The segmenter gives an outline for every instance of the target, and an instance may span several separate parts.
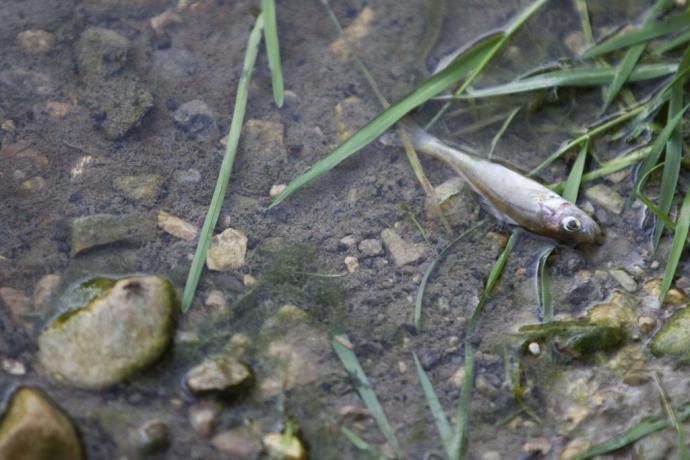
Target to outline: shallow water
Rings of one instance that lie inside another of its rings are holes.
[[[381,109],[363,77],[335,44],[338,36],[318,1],[278,2],[278,23],[286,88],[291,91],[282,110],[274,106],[265,52],[260,52],[250,91],[246,125],[217,230],[233,227],[248,235],[248,250],[243,267],[223,272],[204,271],[191,312],[178,318],[173,346],[154,366],[107,391],[76,390],[53,380],[37,363],[36,339],[42,329],[65,305],[60,299],[69,287],[92,276],[154,273],[168,277],[181,292],[196,244],[156,228],[156,216],[162,210],[201,228],[220,164],[246,42],[259,2],[134,0],[8,1],[0,11],[0,199],[0,285],[31,296],[44,275],[59,275],[59,283],[43,306],[0,300],[0,358],[22,362],[26,373],[0,372],[0,387],[6,396],[22,384],[41,388],[73,417],[89,458],[137,458],[135,432],[145,421],[160,420],[168,426],[170,446],[153,458],[228,458],[210,440],[237,426],[252,425],[257,432],[281,431],[288,419],[296,423],[313,459],[366,458],[339,431],[346,425],[377,446],[385,441],[372,419],[351,409],[363,405],[343,368],[328,347],[331,334],[347,334],[408,458],[426,458],[443,450],[414,371],[411,352],[417,352],[449,416],[454,417],[459,390],[452,377],[463,365],[463,328],[510,230],[492,221],[456,245],[431,278],[424,298],[423,331],[413,330],[414,300],[422,274],[438,252],[462,230],[482,217],[470,192],[451,233],[425,211],[425,196],[400,149],[375,143],[268,212],[271,186],[288,183]],[[618,354],[602,355],[587,363],[546,363],[519,355],[518,327],[541,321],[536,267],[548,241],[522,233],[482,317],[474,342],[478,351],[476,373],[481,382],[472,395],[468,458],[517,458],[528,440],[544,437],[550,447],[544,458],[556,458],[571,439],[600,442],[648,415],[664,414],[655,384],[625,385],[622,379],[633,366],[659,372],[673,404],[683,404],[688,390],[683,368],[651,357],[645,347],[652,333],[642,333]],[[393,100],[411,89],[447,54],[505,23],[528,2],[412,0],[346,1],[332,5],[344,27],[366,14],[372,16],[354,45],[389,99]],[[648,304],[644,282],[660,275],[670,238],[664,237],[657,255],[652,254],[643,208],[633,204],[618,215],[595,203],[592,207],[607,231],[607,243],[597,248],[557,248],[548,265],[556,315],[576,317],[622,288],[610,270],[622,268],[633,275],[635,315],[654,317],[659,325],[673,310]],[[525,171],[537,165],[563,141],[594,120],[602,99],[600,90],[561,90],[454,106],[435,128],[437,136],[487,151],[504,115],[519,106],[523,107],[498,144],[494,156]],[[572,47],[583,40],[580,19],[572,1],[550,1],[522,30],[476,85],[500,82],[575,53]],[[213,398],[193,396],[182,382],[188,370],[215,352],[241,355],[257,372],[257,388],[242,397],[221,403],[212,431],[203,435],[191,428],[189,414]],[[313,360],[319,378],[266,396],[260,386],[274,375],[269,347],[286,334],[270,322],[285,304],[295,304],[310,316],[298,330],[313,339],[299,359]],[[70,233],[74,219],[95,214],[121,215],[140,212],[134,237],[77,253]],[[79,40],[90,25],[109,29],[128,39],[129,59],[111,72],[87,71],[88,46]],[[627,18],[637,18],[647,3],[637,2],[589,2],[595,39]],[[426,249],[414,263],[396,267],[389,251],[363,249],[362,240],[380,240],[384,229],[393,229],[405,241]],[[129,84],[152,97],[151,109],[122,135],[110,124],[122,102],[146,104],[126,93]],[[534,421],[516,404],[506,372],[518,359],[523,361],[525,404],[539,416]],[[197,98],[207,105],[197,137],[174,116],[182,105]],[[565,178],[575,153],[543,170],[539,178],[546,183]],[[45,50],[17,39],[20,32],[40,29],[53,34]],[[631,193],[631,171],[599,181],[626,197]],[[623,141],[593,143],[599,159],[608,160],[629,147]],[[453,176],[442,165],[422,157],[424,169],[435,186]],[[155,31],[149,20],[170,8],[181,18]],[[212,290],[221,291],[227,305],[219,308],[204,303]],[[358,269],[349,274],[343,262],[347,256],[358,257]],[[417,116],[429,119],[440,105],[430,102]],[[639,454],[628,448],[612,458],[631,458]],[[471,130],[467,129],[494,116],[499,121]],[[425,242],[410,214],[419,221],[429,238]],[[252,275],[259,282],[251,287],[244,275]],[[151,187],[143,191],[135,187],[149,180]],[[313,273],[344,275],[321,278]],[[688,273],[682,261],[678,274]]]

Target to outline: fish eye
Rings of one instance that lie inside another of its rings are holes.
[[[581,228],[581,222],[576,218],[572,216],[567,216],[569,217],[565,217],[562,221],[562,225],[564,229],[568,232],[576,232],[580,230]]]

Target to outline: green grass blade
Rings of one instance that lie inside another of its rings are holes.
[[[422,307],[424,294],[429,278],[438,265],[452,248],[460,241],[472,232],[484,224],[487,220],[482,220],[469,228],[448,244],[430,264],[427,268],[423,276],[417,291],[415,303],[414,320],[415,327],[418,332],[421,332]]]
[[[284,86],[277,29],[276,16],[275,0],[261,0],[261,8],[265,23],[265,27],[264,36],[269,66],[271,72],[274,101],[279,108],[284,104]]]
[[[615,451],[629,445],[638,440],[646,436],[669,426],[670,422],[667,417],[657,419],[650,419],[642,421],[625,431],[625,432],[597,445],[593,446],[586,451],[573,457],[571,460],[584,460]],[[681,410],[676,412],[679,421],[682,422],[690,417],[690,404],[684,406]]]
[[[629,48],[620,64],[617,66],[615,75],[612,82],[608,88],[607,91],[601,113],[605,112],[611,103],[617,95],[630,76],[634,69],[646,46],[644,43]]]
[[[668,291],[671,285],[679,263],[682,254],[684,250],[690,227],[690,187],[685,195],[678,217],[671,249],[666,264],[660,292],[660,301],[663,302]]]
[[[658,372],[654,372],[653,377],[659,392],[663,407],[667,414],[668,418],[676,433],[678,452],[677,458],[680,460],[690,460],[690,454],[687,445],[685,441],[685,437],[682,426],[680,425],[677,414],[672,405],[669,396],[662,383]]]
[[[491,159],[494,151],[498,143],[505,132],[519,111],[521,110],[522,106],[518,106],[508,116],[505,120],[501,127],[492,140],[490,146],[490,150],[487,158]]]
[[[357,449],[367,453],[377,460],[386,460],[386,458],[372,446],[359,436],[358,434],[344,426],[339,427],[345,436]]]
[[[460,56],[442,71],[426,80],[405,96],[378,115],[314,165],[306,172],[289,183],[285,190],[274,199],[269,208],[278,204],[297,190],[333,168],[351,155],[370,143],[412,110],[455,83],[473,69],[489,49],[503,36],[499,33],[491,36],[473,46]]]
[[[635,187],[635,194],[651,212],[671,230],[675,232],[675,223],[670,219],[668,215],[659,209],[641,190],[648,177],[657,169],[658,169],[664,166],[663,162],[650,169],[643,177],[642,175]]]
[[[611,84],[616,76],[617,69],[596,66],[552,71],[507,83],[475,90],[468,90],[466,94],[459,97],[464,99],[471,98],[483,98],[516,94],[530,91],[570,86],[577,87],[587,87]],[[641,65],[632,70],[627,80],[631,82],[635,82],[654,79],[672,74],[677,70],[677,63],[662,63],[658,64]],[[438,99],[457,98],[454,96],[436,98]]]
[[[589,147],[589,138],[584,143],[571,169],[562,194],[565,199],[573,203],[576,203],[582,179],[586,159]]]
[[[344,346],[338,340],[332,340],[331,343],[334,350],[345,368],[353,379],[357,390],[362,400],[376,422],[380,430],[392,448],[399,454],[400,448],[398,441],[378,399],[369,382],[367,377],[360,364],[354,352],[350,349]],[[348,341],[347,337],[343,337]]]
[[[421,364],[416,354],[412,353],[417,373],[418,379],[421,385],[430,410],[432,414],[443,445],[449,457],[452,456],[453,440],[453,432],[447,417],[442,407],[430,381]]]
[[[238,85],[231,125],[228,133],[226,149],[208,211],[201,230],[197,246],[183,292],[181,307],[183,313],[189,309],[192,303],[204,264],[210,239],[218,220],[233,166],[246,109],[249,85],[256,58],[264,24],[263,16],[259,15],[249,36],[242,71]]]
[[[669,41],[656,49],[655,52],[658,54],[662,54],[678,47],[685,44],[685,43],[690,42],[690,29]]]
[[[582,58],[587,59],[591,58],[623,48],[642,43],[647,42],[652,39],[684,29],[690,24],[690,10],[686,10],[665,20],[650,22],[637,29],[611,38],[583,53]]]
[[[539,259],[538,273],[539,279],[539,294],[540,304],[542,312],[543,322],[549,322],[553,321],[554,315],[553,297],[551,291],[551,284],[550,277],[548,273],[547,264],[548,259],[555,248],[555,244],[551,244],[544,252]]]
[[[452,460],[459,460],[463,458],[466,450],[466,434],[469,418],[469,409],[472,386],[474,379],[474,355],[471,340],[486,302],[502,273],[518,237],[520,230],[516,229],[512,233],[504,249],[493,265],[488,277],[485,287],[473,312],[465,328],[465,339],[464,343],[465,349],[464,374],[463,383],[456,413],[456,429],[453,439]]]

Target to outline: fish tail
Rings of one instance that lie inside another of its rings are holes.
[[[464,176],[463,165],[467,163],[469,155],[447,145],[417,124],[410,116],[406,116],[398,122],[410,136],[413,146],[419,151],[434,157],[444,162],[460,173]]]

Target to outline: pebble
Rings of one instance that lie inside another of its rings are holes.
[[[219,136],[219,131],[214,114],[206,103],[200,100],[193,100],[183,104],[175,111],[173,116],[176,126],[185,132],[188,138],[193,139],[205,140],[214,139]]]
[[[353,248],[357,243],[357,239],[353,236],[355,235],[346,235],[346,236],[340,239],[339,242],[341,244],[345,247],[348,248]]]
[[[612,213],[618,215],[622,213],[625,201],[620,194],[606,185],[602,184],[597,184],[587,189],[585,192],[586,197],[593,201],[595,203]]]
[[[223,291],[219,290],[211,290],[205,300],[205,305],[214,309],[218,311],[223,312],[227,310],[227,303]]]
[[[246,428],[238,427],[221,433],[215,436],[211,442],[214,447],[231,458],[239,460],[250,460],[256,458],[260,450],[260,445],[249,432]]]
[[[71,421],[63,410],[56,405],[43,391],[29,387],[21,387],[14,392],[10,398],[5,412],[0,423],[0,459],[53,460],[81,460],[85,458],[78,435]]]
[[[212,433],[217,423],[217,419],[222,409],[222,405],[216,401],[204,401],[193,405],[189,409],[189,421],[193,429],[201,436],[205,438],[209,437]]]
[[[550,452],[552,447],[550,441],[545,438],[534,438],[524,442],[522,450],[525,452],[534,455],[539,455],[546,456]]]
[[[236,396],[251,387],[254,382],[254,376],[252,370],[248,365],[233,357],[225,356],[215,356],[206,359],[200,364],[189,371],[185,377],[185,382],[190,391],[197,395],[212,393],[221,394],[227,396]]]
[[[488,397],[493,397],[498,394],[498,390],[488,381],[484,375],[480,375],[476,378],[475,385],[478,392]]]
[[[419,244],[411,243],[404,241],[394,230],[386,229],[381,232],[381,235],[383,242],[394,261],[397,268],[417,261],[423,257],[426,251],[425,247]]]
[[[465,370],[464,366],[461,365],[456,372],[455,371],[449,380],[452,385],[457,388],[462,388],[463,383],[465,374]]]
[[[398,373],[401,375],[404,375],[407,371],[408,368],[406,363],[403,361],[398,361],[397,366]]]
[[[145,116],[154,106],[154,99],[152,93],[134,78],[119,77],[103,85],[102,93],[112,96],[99,98],[98,108],[100,113],[105,114],[99,125],[106,139],[113,141],[122,139],[132,130],[141,125]]]
[[[559,458],[562,460],[567,460],[572,458],[584,452],[591,447],[591,443],[588,439],[582,438],[576,438],[571,440],[561,452]]]
[[[500,452],[496,451],[487,451],[489,452],[484,452],[481,457],[481,460],[502,460],[502,456]]]
[[[243,282],[244,286],[248,286],[247,287],[256,285],[257,281],[255,277],[250,274],[244,274],[243,277]]]
[[[656,321],[654,318],[647,316],[640,316],[638,319],[638,326],[641,332],[648,333],[652,331],[656,326]]]
[[[357,258],[353,256],[346,256],[344,259],[344,263],[348,272],[353,273],[357,271],[359,267],[359,262]]]
[[[27,370],[25,365],[20,361],[8,358],[3,358],[1,363],[3,371],[11,375],[17,376],[21,376],[26,374]]]
[[[196,58],[193,53],[187,50],[176,48],[170,48],[162,50],[158,50],[154,52],[152,60],[154,68],[157,70],[157,76],[166,80],[185,80],[194,76],[197,70],[198,66]]]
[[[197,227],[190,223],[180,218],[163,211],[158,211],[157,220],[158,227],[165,232],[171,235],[186,241],[192,241],[197,237],[198,231]]]
[[[168,280],[155,276],[134,276],[114,280],[103,278],[95,278],[82,283],[72,295],[79,304],[69,305],[67,310],[49,323],[38,338],[38,357],[43,368],[59,381],[80,388],[104,389],[114,385],[153,364],[165,351],[173,336],[174,319],[177,309],[174,287]]]
[[[17,34],[17,39],[21,47],[31,53],[40,54],[45,53],[51,50],[55,43],[55,38],[53,34],[44,30],[36,29],[22,31]]]
[[[267,452],[272,459],[293,460],[302,460],[306,459],[306,451],[299,438],[293,435],[288,437],[285,433],[267,433],[263,438],[263,443]]]
[[[158,197],[163,181],[161,176],[154,174],[149,174],[145,175],[137,175],[116,177],[113,181],[113,185],[115,189],[121,192],[129,199],[151,206],[154,204]]]
[[[271,198],[274,198],[284,191],[287,187],[287,185],[285,184],[273,184],[270,189],[269,194]]]
[[[201,179],[201,174],[199,170],[195,169],[189,169],[187,170],[179,170],[175,171],[174,176],[177,183],[184,184],[197,184]]]
[[[24,315],[32,312],[32,303],[28,296],[21,290],[10,287],[2,287],[0,290],[0,298],[9,308],[14,318],[17,319]]]
[[[663,324],[650,343],[649,348],[655,356],[660,356],[669,355],[678,359],[684,362],[690,361],[690,307],[684,307],[679,309]]]
[[[46,111],[49,116],[53,118],[63,118],[72,111],[73,107],[67,103],[56,101],[47,101],[45,107]]]
[[[136,446],[139,451],[146,454],[151,454],[165,451],[169,445],[169,432],[167,424],[159,420],[149,420],[139,428],[136,433]]]
[[[540,354],[541,352],[541,348],[538,342],[530,342],[528,346],[528,350],[531,354],[536,356]]]
[[[102,80],[114,75],[124,68],[129,58],[131,44],[129,40],[116,31],[99,27],[88,27],[82,33],[76,44],[77,58],[80,73],[82,77],[96,81]]]
[[[207,253],[206,262],[207,267],[211,270],[220,271],[226,271],[239,268],[244,265],[248,239],[244,233],[238,230],[231,228],[227,228],[221,233],[213,237],[209,245]]]
[[[631,293],[637,291],[638,285],[634,278],[626,271],[622,269],[613,269],[609,271],[609,272],[612,277],[619,283],[624,290]]]
[[[44,178],[40,176],[34,176],[22,182],[19,187],[19,190],[24,193],[34,193],[41,190],[45,187],[46,182]]]
[[[71,226],[72,239],[71,250],[72,256],[77,255],[92,249],[98,247],[122,241],[137,242],[149,241],[156,238],[157,233],[156,228],[157,223],[154,215],[149,213],[132,213],[123,215],[97,214],[77,218],[72,221]]]
[[[359,243],[358,248],[365,256],[372,257],[377,256],[383,254],[383,246],[381,241],[377,239],[364,239]]]
[[[172,9],[166,9],[164,12],[151,18],[150,21],[150,25],[157,35],[162,35],[166,29],[183,23],[183,18],[177,13]]]

